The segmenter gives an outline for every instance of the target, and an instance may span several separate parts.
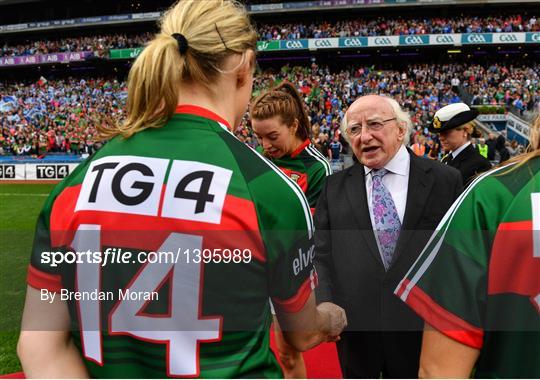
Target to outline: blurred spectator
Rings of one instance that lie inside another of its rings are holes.
[[[476,147],[476,148],[480,154],[481,155],[485,158],[487,159],[488,157],[489,148],[487,144],[486,143],[485,138],[479,138],[479,142]]]
[[[495,160],[496,146],[497,143],[495,135],[493,133],[489,133],[488,136],[488,140],[487,138],[486,145],[488,146],[488,150],[487,157],[489,161],[493,161]]]
[[[417,156],[422,157],[426,154],[425,137],[422,135],[415,135],[414,138],[414,142],[411,147],[412,150]]]
[[[332,142],[329,144],[328,155],[331,160],[338,161],[340,160],[342,151],[343,151],[343,147],[339,140],[339,135],[335,134]]]
[[[507,145],[506,138],[502,135],[504,134],[500,134],[497,139],[497,143],[496,147],[499,154],[499,164],[500,164],[506,161],[511,158],[510,152],[507,147]]]

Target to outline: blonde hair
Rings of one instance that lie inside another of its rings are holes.
[[[530,127],[529,138],[530,143],[527,149],[527,152],[517,156],[503,163],[505,165],[512,163],[517,163],[516,165],[512,165],[508,170],[503,170],[500,175],[504,175],[509,173],[515,170],[523,165],[527,162],[536,157],[540,157],[540,114],[533,122]]]
[[[260,120],[268,119],[280,115],[281,121],[289,127],[293,125],[295,119],[298,120],[298,128],[296,132],[296,136],[303,140],[310,138],[311,134],[311,126],[302,98],[294,86],[288,82],[284,82],[276,87],[262,94],[255,99],[250,108],[250,113],[253,119]]]
[[[482,136],[482,135],[478,130],[475,125],[473,121],[472,121],[460,126],[455,129],[460,129],[465,131],[468,134],[467,139],[469,140],[472,138],[478,138]]]
[[[160,22],[160,32],[149,42],[133,64],[128,77],[127,118],[123,123],[115,127],[101,132],[106,139],[118,135],[128,138],[134,134],[148,128],[159,128],[169,120],[175,111],[182,85],[186,85],[186,92],[190,82],[203,85],[212,92],[212,87],[219,75],[225,73],[221,68],[226,58],[234,54],[242,54],[242,65],[245,60],[245,52],[249,49],[255,51],[256,47],[257,35],[243,6],[235,0],[180,0],[165,12]],[[179,49],[179,43],[173,34],[182,34],[187,42],[187,48]]]

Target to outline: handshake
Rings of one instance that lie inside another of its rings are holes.
[[[323,318],[322,329],[323,337],[323,341],[330,342],[335,342],[340,339],[339,335],[340,335],[347,325],[347,319],[346,314],[344,309],[337,305],[333,303],[329,302],[323,302],[317,306],[317,310],[319,315]]]
[[[282,332],[286,341],[295,349],[302,352],[312,348],[323,342],[334,342],[339,341],[341,333],[347,325],[347,319],[344,309],[333,303],[329,302],[324,302],[316,306],[315,295],[312,294],[303,309],[296,313],[290,313],[284,312],[277,304],[276,312]]]

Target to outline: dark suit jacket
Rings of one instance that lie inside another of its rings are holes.
[[[458,169],[461,173],[463,180],[463,185],[468,185],[475,175],[482,172],[489,170],[491,167],[491,163],[478,152],[471,144],[458,154],[448,165]],[[446,156],[450,158],[450,155]]]
[[[392,293],[423,249],[436,226],[462,190],[462,179],[458,171],[440,163],[417,157],[409,151],[411,158],[406,210],[394,261],[386,273],[377,246],[367,203],[364,167],[358,163],[347,169],[332,175],[327,178],[316,208],[315,219],[316,232],[315,237],[316,251],[315,262],[320,284],[316,289],[317,303],[331,301],[343,307],[346,312],[350,331],[421,331],[423,326],[421,319]]]

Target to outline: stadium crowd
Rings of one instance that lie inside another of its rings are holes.
[[[535,16],[528,17],[519,15],[498,15],[486,17],[428,18],[392,18],[360,19],[331,22],[325,22],[306,24],[300,23],[271,25],[263,24],[258,27],[259,38],[265,40],[272,40],[360,36],[378,36],[428,34],[468,33],[493,32],[521,32],[540,31],[540,24]],[[0,57],[19,56],[54,53],[91,51],[96,55],[102,57],[106,56],[110,49],[116,49],[140,47],[152,38],[151,32],[130,35],[126,34],[110,34],[87,37],[89,36],[31,41],[15,45],[5,42],[0,49]]]
[[[75,52],[92,51],[96,56],[104,57],[108,54],[110,49],[133,48],[143,46],[148,40],[152,38],[152,33],[147,32],[133,35],[121,34],[112,34],[67,38],[60,39],[34,40],[13,46],[4,43],[0,50],[0,57],[22,56],[68,52]]]
[[[463,75],[466,81],[468,88],[468,92],[473,95],[472,102],[473,105],[492,105],[503,104],[507,106],[512,105],[522,113],[533,110],[535,104],[540,102],[539,82],[540,76],[540,67],[537,63],[531,66],[509,66],[495,64],[488,67],[483,67],[480,65],[473,65],[464,70]]]
[[[259,34],[264,40],[311,38],[344,37],[359,36],[383,36],[400,35],[431,34],[501,32],[527,32],[540,30],[540,24],[537,20],[536,16],[526,17],[519,15],[500,15],[485,17],[429,18],[389,18],[379,17],[375,19],[362,18],[353,20],[304,24],[260,25]]]
[[[42,156],[49,152],[68,152],[76,154],[91,154],[100,147],[97,125],[111,125],[122,115],[126,93],[125,84],[114,80],[98,79],[79,80],[69,79],[68,80],[48,81],[42,80],[38,83],[28,85],[22,84],[0,84],[0,124],[1,128],[0,139],[0,154],[4,154]]]
[[[416,137],[411,138],[411,144],[418,142],[425,145],[434,158],[441,157],[437,139],[432,137],[427,128],[437,110],[445,105],[462,101],[463,95],[471,94],[473,105],[496,105],[520,107],[524,110],[533,110],[540,102],[540,68],[538,64],[525,66],[493,64],[489,66],[452,64],[414,64],[403,70],[383,70],[373,67],[356,67],[338,72],[313,64],[309,66],[284,66],[278,71],[267,70],[257,75],[254,86],[254,97],[263,90],[286,80],[295,84],[303,96],[313,125],[313,135],[315,142],[326,157],[331,154],[330,145],[339,141],[346,146],[338,131],[345,110],[357,97],[368,94],[386,94],[392,96],[411,114]],[[91,153],[98,139],[96,126],[110,124],[121,119],[126,95],[125,83],[104,79],[84,80],[69,79],[28,85],[18,84],[0,85],[0,122],[2,126],[0,146],[4,154],[27,155],[41,155],[47,152]],[[234,133],[243,141],[252,146],[257,146],[247,117]],[[520,151],[520,147],[514,145],[512,151]]]

